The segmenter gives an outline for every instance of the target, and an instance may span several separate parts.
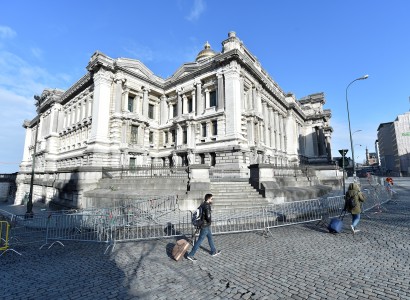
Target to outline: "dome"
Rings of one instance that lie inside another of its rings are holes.
[[[207,41],[204,46],[204,49],[198,53],[197,58],[196,56],[196,61],[200,61],[214,56],[216,55],[216,52],[212,50],[210,45]]]

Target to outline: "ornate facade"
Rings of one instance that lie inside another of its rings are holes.
[[[139,165],[160,164],[165,166],[195,164],[207,164],[216,169],[237,170],[239,174],[244,174],[251,163],[267,163],[283,166],[305,163],[330,161],[330,144],[332,129],[329,124],[331,115],[329,110],[322,109],[325,102],[324,93],[314,94],[297,100],[293,94],[287,94],[270,77],[255,57],[236,36],[235,32],[230,32],[227,39],[222,42],[222,49],[220,53],[214,51],[207,42],[194,62],[183,64],[170,78],[164,79],[157,76],[138,60],[123,58],[113,59],[98,51],[93,54],[87,67],[87,73],[66,91],[46,89],[38,98],[37,117],[30,121],[25,121],[26,135],[23,159],[20,168],[21,195],[27,188],[27,177],[31,169],[36,134],[37,142],[35,172],[45,174],[58,174],[71,168],[117,167],[131,167]]]

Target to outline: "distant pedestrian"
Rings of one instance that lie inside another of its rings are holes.
[[[221,251],[217,251],[213,241],[213,238],[211,230],[212,217],[211,216],[211,206],[213,199],[213,194],[206,194],[204,198],[204,202],[201,204],[202,208],[202,213],[203,223],[200,229],[199,237],[197,241],[189,254],[187,254],[187,259],[194,261],[198,260],[194,256],[196,252],[199,248],[206,236],[210,247],[210,252],[212,256],[220,255]]]
[[[391,177],[387,177],[385,181],[385,184],[387,192],[392,196],[397,193],[393,188],[393,179]]]
[[[362,211],[362,203],[366,200],[364,195],[360,190],[360,186],[356,183],[350,183],[350,184],[346,193],[345,198],[345,209],[352,214],[352,219],[351,230],[353,234],[354,234],[360,231],[356,229],[357,226],[360,220],[360,215]],[[353,196],[354,202],[354,206],[351,208],[348,202],[350,198],[352,198]]]

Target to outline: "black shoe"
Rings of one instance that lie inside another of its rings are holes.
[[[193,261],[194,262],[198,260],[194,257],[192,256],[187,256],[187,259]]]
[[[216,256],[220,254],[221,254],[221,250],[219,250],[214,253],[210,255],[212,256]]]

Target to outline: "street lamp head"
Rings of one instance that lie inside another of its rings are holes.
[[[365,75],[360,78],[359,79],[359,80],[363,80],[368,78],[370,76],[366,74],[367,75]]]

